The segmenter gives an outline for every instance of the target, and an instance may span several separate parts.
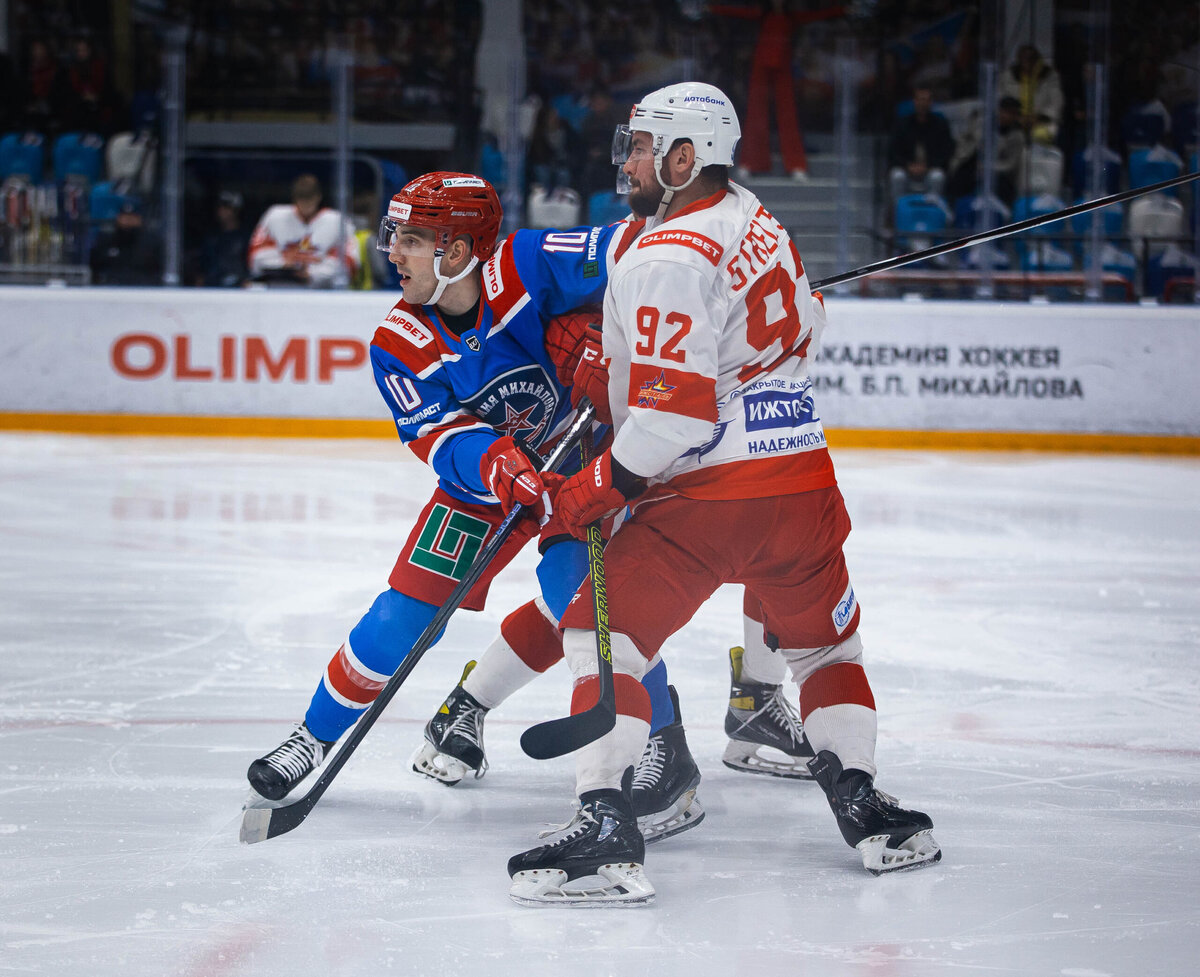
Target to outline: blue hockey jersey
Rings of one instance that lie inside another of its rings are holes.
[[[520,230],[507,237],[482,269],[482,298],[476,325],[458,337],[445,326],[435,306],[414,306],[399,300],[377,330],[370,346],[375,382],[393,414],[401,439],[438,474],[440,486],[453,497],[472,502],[496,502],[480,476],[480,459],[495,440],[508,434],[536,449],[554,439],[566,426],[572,408],[544,344],[545,326],[552,318],[580,307],[601,303],[612,266],[641,230],[641,222],[560,231]]]

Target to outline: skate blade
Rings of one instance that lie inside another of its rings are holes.
[[[559,869],[528,870],[516,873],[512,878],[510,898],[520,905],[538,908],[553,905],[575,908],[608,907],[618,908],[645,905],[654,901],[655,891],[639,863],[611,863],[597,867],[596,874],[568,881],[567,873]]]
[[[455,786],[473,770],[457,758],[442,753],[431,743],[424,741],[411,758],[411,769],[416,773],[449,786]]]
[[[646,844],[651,844],[676,835],[699,825],[706,815],[693,790],[682,796],[668,811],[638,819],[638,826]]]
[[[941,859],[941,849],[934,840],[929,828],[916,833],[894,848],[888,847],[889,836],[885,834],[868,837],[855,846],[862,856],[864,867],[870,873],[877,876],[890,872],[922,867],[933,864]]]
[[[813,776],[806,763],[807,758],[791,758],[774,748],[731,740],[726,747],[723,757],[723,765],[738,771],[789,779],[813,780]],[[766,750],[771,752],[760,756],[757,750]]]

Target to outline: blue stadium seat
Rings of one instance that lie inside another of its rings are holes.
[[[1195,279],[1200,261],[1172,243],[1160,252],[1150,257],[1147,263],[1146,280],[1146,295],[1165,299],[1167,285],[1173,279]]]
[[[128,200],[134,199],[118,192],[112,182],[104,181],[91,187],[89,208],[91,220],[95,222],[112,221],[120,211],[123,204]]]
[[[897,199],[895,205],[895,229],[898,234],[917,233],[937,233],[945,230],[949,224],[951,216],[948,206],[940,197],[932,194],[906,194]]]
[[[1183,173],[1183,161],[1176,153],[1161,144],[1148,149],[1142,149],[1131,151],[1129,159],[1129,182],[1131,188],[1142,187],[1173,178]],[[1163,192],[1178,195],[1177,187]]]
[[[1136,257],[1132,252],[1119,248],[1110,242],[1105,242],[1100,249],[1101,266],[1103,271],[1120,274],[1131,282],[1136,278],[1138,267],[1138,262]],[[1091,249],[1086,247],[1081,265],[1082,269],[1087,269],[1090,263]]]
[[[1049,194],[1034,195],[1019,198],[1014,205],[1013,216],[1014,221],[1019,221],[1046,214],[1065,208],[1065,204],[1059,197]],[[1064,226],[1061,222],[1056,221],[1049,224],[1045,224],[1026,233],[1048,236],[1061,235],[1064,230]]]
[[[1193,101],[1179,104],[1172,112],[1172,135],[1177,150],[1181,156],[1186,156],[1200,145],[1200,101]]]
[[[912,252],[923,250],[939,243],[952,220],[952,212],[944,200],[935,194],[907,194],[897,198],[894,207],[894,225],[897,246]],[[932,260],[941,266],[953,259],[944,255]]]
[[[587,223],[594,225],[604,225],[614,223],[625,219],[631,213],[626,198],[617,195],[614,191],[597,191],[589,195],[587,209]]]
[[[1081,256],[1090,245],[1090,237],[1093,219],[1098,216],[1101,222],[1101,234],[1106,239],[1120,238],[1123,234],[1125,215],[1124,205],[1118,203],[1085,213],[1075,215],[1069,219],[1070,230],[1081,237],[1075,242],[1074,250],[1077,256]],[[1085,203],[1086,199],[1080,198],[1075,204]]]
[[[1166,132],[1167,118],[1160,109],[1164,108],[1161,103],[1143,103],[1129,110],[1120,122],[1121,134],[1125,144],[1131,151],[1136,147],[1150,147],[1161,142]]]
[[[35,132],[9,133],[0,139],[0,182],[12,176],[23,176],[33,185],[41,182],[43,170],[44,138],[40,133]]]
[[[1073,258],[1062,246],[1038,239],[1061,237],[1067,232],[1066,221],[1056,221],[1033,228],[1017,235],[1015,245],[1022,270],[1037,270],[1054,271],[1069,270],[1073,265]],[[1065,205],[1061,198],[1050,194],[1020,197],[1016,202],[1013,211],[1014,221],[1020,221],[1064,209]]]
[[[1012,218],[1011,209],[996,196],[967,195],[956,200],[954,208],[954,227],[966,234],[994,229],[1010,222]],[[964,268],[979,269],[986,267],[996,270],[1008,270],[1011,266],[1011,260],[1003,243],[989,242],[963,249],[961,253],[961,263]]]
[[[80,179],[90,185],[100,181],[103,171],[103,158],[104,140],[96,134],[75,132],[62,134],[56,141],[52,151],[55,180],[60,183],[70,178]]]
[[[1091,195],[1091,163],[1093,155],[1091,146],[1085,149],[1075,151],[1071,161],[1071,176],[1072,188],[1077,196],[1083,197]],[[1109,195],[1119,191],[1123,164],[1122,157],[1112,149],[1105,147],[1102,152],[1102,180],[1101,195]]]
[[[954,207],[954,226],[958,229],[965,231],[987,230],[996,228],[1012,221],[1012,213],[1009,207],[997,197],[993,196],[987,198],[973,194],[958,198]]]

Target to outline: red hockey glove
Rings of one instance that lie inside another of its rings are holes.
[[[644,488],[644,481],[633,475],[616,463],[615,470],[610,451],[605,451],[578,473],[566,478],[555,475],[543,475],[553,496],[556,516],[570,534],[578,539],[586,539],[588,525],[598,519],[625,506],[628,500]]]
[[[574,374],[571,392],[571,405],[576,407],[584,395],[596,406],[596,419],[610,426],[613,422],[608,397],[608,361],[603,355],[599,330],[591,330],[584,344],[578,364]]]
[[[516,504],[529,507],[542,523],[552,511],[547,488],[532,461],[510,435],[496,440],[481,459],[480,471],[483,482],[498,499],[505,514],[509,513]]]
[[[566,387],[571,385],[590,325],[600,321],[601,311],[597,308],[585,309],[565,314],[550,321],[545,330],[545,347],[555,368],[559,383]]]

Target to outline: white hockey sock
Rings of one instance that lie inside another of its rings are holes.
[[[576,769],[577,795],[596,789],[620,789],[622,777],[627,767],[637,765],[648,739],[650,724],[644,720],[630,715],[618,714],[613,730],[576,752]]]
[[[787,663],[779,652],[772,650],[765,642],[763,635],[764,628],[762,623],[743,613],[744,635],[743,641],[742,678],[758,684],[781,685],[787,675]]]
[[[501,634],[497,636],[463,683],[463,688],[488,710],[496,707],[514,693],[540,674],[524,663]]]
[[[815,753],[828,750],[836,754],[844,768],[853,767],[865,771],[874,778],[877,769],[874,760],[877,726],[877,717],[875,709],[853,704],[839,704],[818,708],[808,713],[803,720],[803,729]]]
[[[487,709],[494,708],[562,657],[562,648],[556,625],[543,601],[539,598],[523,605],[504,619],[500,632],[463,683],[463,688]]]
[[[785,649],[783,653],[792,671],[793,677],[800,689],[800,708],[804,731],[814,751],[828,750],[836,754],[843,766],[861,769],[874,777],[876,770],[874,759],[877,731],[877,717],[873,696],[862,665],[862,641],[856,632],[840,644],[812,649]]]
[[[629,637],[618,631],[611,634],[611,654],[617,710],[616,723],[613,730],[576,752],[576,777],[578,794],[597,789],[619,789],[625,769],[638,763],[649,736],[651,709],[649,695],[639,682],[648,664]],[[597,663],[594,632],[568,628],[563,635],[563,650],[575,681],[572,702],[572,713],[595,702],[598,689]],[[589,683],[593,687],[589,697],[582,694]]]

